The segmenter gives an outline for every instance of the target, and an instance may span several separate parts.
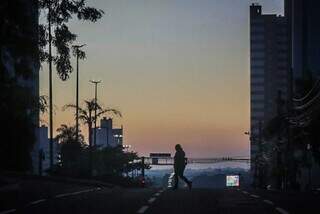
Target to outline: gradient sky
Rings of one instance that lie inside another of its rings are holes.
[[[244,0],[89,0],[90,5],[104,10],[107,14],[96,24],[81,22],[70,22],[70,28],[79,35],[78,43],[86,43],[87,59],[80,64],[80,101],[94,97],[94,86],[88,82],[92,79],[102,80],[98,90],[98,99],[105,106],[118,108],[125,116],[121,119],[115,119],[115,125],[124,125],[124,141],[140,154],[147,154],[151,152],[173,152],[175,143],[181,143],[189,157],[207,157],[231,155],[249,155],[248,136],[243,135],[249,128],[249,5],[253,2],[262,3],[264,13],[283,13],[283,0],[262,0],[258,1]],[[63,82],[55,75],[53,97],[56,107],[54,121],[54,130],[61,124],[74,125],[73,112],[60,110],[62,106],[69,103],[75,103],[75,72],[68,81]],[[48,94],[48,66],[44,64],[40,76],[40,94]],[[88,131],[82,126],[85,136]],[[72,59],[74,66],[76,60]]]

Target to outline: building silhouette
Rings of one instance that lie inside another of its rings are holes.
[[[317,99],[320,89],[314,90],[314,93],[310,93],[304,90],[300,83],[310,81],[310,75],[313,77],[311,82],[312,88],[316,89],[316,80],[319,80],[320,74],[320,65],[319,61],[320,57],[320,29],[319,25],[320,15],[320,0],[285,0],[285,15],[288,21],[288,25],[290,42],[289,50],[290,60],[290,65],[292,73],[292,85],[293,90],[292,97],[298,98],[305,97],[304,101],[294,103],[291,108],[293,108],[297,105],[305,104],[305,102],[309,102],[312,104],[295,114],[307,113],[311,108],[319,109]],[[291,147],[293,147],[294,153],[298,153],[303,154],[297,158],[309,164],[300,165],[298,171],[295,176],[298,183],[299,183],[300,189],[312,189],[320,186],[320,167],[316,159],[316,147],[312,148],[311,145],[316,141],[313,137],[318,133],[310,133],[302,139],[296,137],[298,133],[293,133],[291,138]],[[316,117],[312,115],[312,119],[316,119]],[[293,139],[297,139],[295,143]],[[299,146],[293,144],[295,144],[301,145]]]
[[[320,7],[320,0],[285,0],[285,15],[288,19],[288,25],[289,31],[291,35],[291,45],[290,49],[292,54],[291,63],[293,78],[295,80],[303,76],[304,72],[308,71],[312,72],[315,76],[320,77],[320,65],[319,61],[320,57],[320,30],[319,25],[320,15],[319,11]]]
[[[250,88],[250,95],[251,129],[250,133],[251,151],[251,159],[254,160],[259,150],[259,146],[262,142],[262,127],[265,124],[277,115],[277,97],[281,94],[284,98],[288,96],[289,79],[288,75],[289,71],[289,54],[288,50],[289,46],[287,23],[286,17],[273,14],[263,14],[261,5],[257,4],[252,4],[250,7]],[[254,169],[254,163],[252,163],[252,169]]]
[[[36,142],[33,147],[31,154],[33,162],[33,169],[34,173],[39,174],[45,174],[47,170],[51,169],[50,168],[50,152],[49,148],[50,142],[48,136],[48,127],[47,127],[43,125],[37,129],[37,133]],[[59,154],[60,154],[60,150],[58,142],[54,141],[53,146],[53,164],[55,165],[59,163],[60,159]]]
[[[113,122],[112,118],[107,118],[105,117],[100,120],[100,127],[97,127],[96,132],[96,146],[99,148],[111,147],[122,146],[123,144],[123,127],[119,128],[113,128]],[[94,136],[92,136],[92,142],[94,142]],[[94,133],[94,127],[91,132]]]

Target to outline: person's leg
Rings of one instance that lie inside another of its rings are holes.
[[[187,179],[187,178],[182,174],[178,176],[181,178],[186,184],[187,182],[187,184],[190,190],[192,187],[192,182]]]
[[[190,182],[184,175],[180,175],[180,177],[185,183],[189,184]]]
[[[174,184],[173,189],[177,189],[178,187],[178,173],[175,172],[174,174],[174,178],[173,181],[174,179]]]

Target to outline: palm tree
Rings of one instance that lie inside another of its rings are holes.
[[[61,143],[69,143],[78,142],[81,144],[85,143],[84,142],[84,138],[83,135],[80,134],[79,136],[79,140],[77,140],[76,127],[74,126],[70,126],[70,127],[64,124],[62,124],[57,130],[58,134],[56,137],[57,142]]]
[[[88,136],[89,146],[91,149],[92,145],[92,126],[96,120],[97,119],[103,115],[110,113],[110,112],[116,116],[122,117],[122,115],[120,111],[112,108],[103,108],[100,104],[96,103],[95,99],[91,99],[93,100],[84,100],[85,106],[84,108],[78,107],[79,116],[79,118],[82,122],[88,126]],[[69,104],[65,106],[64,105],[64,110],[69,108],[76,109],[77,107],[77,106],[73,104]],[[95,108],[95,106],[97,110],[96,119],[94,115]]]
[[[68,25],[67,25],[69,21],[75,18],[86,21],[95,22],[101,18],[104,13],[103,11],[87,6],[87,2],[84,0],[39,0],[38,5],[40,10],[44,15],[44,24],[39,24],[39,58],[41,62],[48,62],[49,70],[49,117],[50,161],[50,166],[52,169],[53,163],[53,100],[52,96],[53,96],[52,76],[53,64],[55,65],[59,77],[64,81],[68,79],[73,69],[72,68],[70,60],[70,53],[71,45],[77,40],[77,35],[70,31]],[[52,54],[54,46],[56,50],[56,55]]]
[[[77,136],[76,127],[74,126],[68,126],[64,124],[62,124],[57,130],[58,134],[55,139],[59,142],[60,147],[61,161],[61,165],[63,173],[67,173],[67,175],[72,175],[70,176],[78,175],[79,171],[82,166],[81,162],[84,146],[84,137],[80,133],[78,139]]]

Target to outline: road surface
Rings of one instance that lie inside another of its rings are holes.
[[[153,214],[174,213],[193,214],[212,213],[231,214],[235,213],[258,214],[269,214],[306,213],[310,214],[315,213],[320,213],[320,207],[318,202],[320,198],[318,194],[309,195],[306,201],[302,198],[303,194],[299,194],[300,198],[290,194],[282,195],[282,194],[263,191],[247,191],[239,189],[199,189],[195,188],[190,191],[186,189],[180,189],[176,191],[165,189],[161,189],[149,188],[141,189],[113,187],[114,188],[102,187],[76,187],[64,187],[62,189],[54,188],[58,191],[51,191],[50,195],[45,194],[36,196],[24,197],[23,201],[8,203],[15,198],[7,198],[6,204],[2,204],[0,214],[9,213],[46,213],[50,214],[65,213],[71,214],[94,213],[128,213]],[[1,195],[2,199],[5,199],[5,195]]]

